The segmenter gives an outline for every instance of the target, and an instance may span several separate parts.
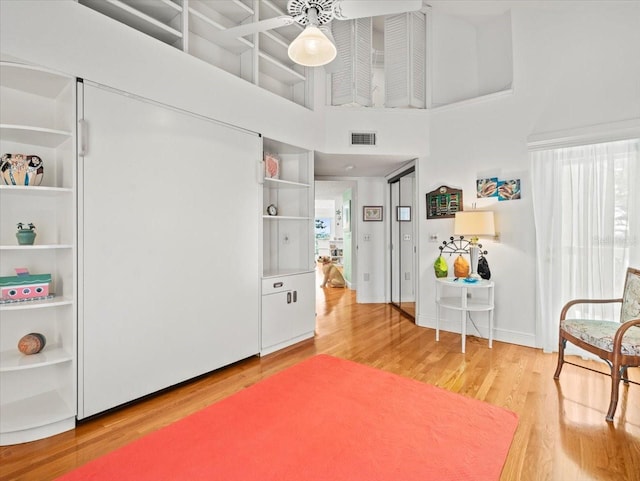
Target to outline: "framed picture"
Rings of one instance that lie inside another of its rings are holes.
[[[477,198],[498,197],[498,178],[485,178],[483,179],[477,179],[476,183],[477,193]]]
[[[383,221],[383,206],[363,206],[363,221],[367,222],[372,221]]]
[[[409,206],[398,206],[397,209],[397,221],[402,222],[407,222],[411,221],[411,207]]]
[[[347,200],[343,205],[343,231],[346,232],[350,232],[351,209],[351,200]]]
[[[280,159],[276,155],[269,153],[264,152],[265,178],[280,179]]]
[[[456,212],[463,211],[463,204],[462,189],[456,189],[443,185],[433,191],[426,194],[427,219],[454,218]]]
[[[520,179],[512,179],[510,180],[502,180],[498,181],[497,195],[498,195],[498,201],[516,200],[521,198],[521,194]]]

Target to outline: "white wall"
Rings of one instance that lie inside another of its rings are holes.
[[[483,95],[511,88],[513,79],[512,37],[511,22],[511,12],[492,18],[481,25],[477,30],[478,58],[478,94]]]
[[[494,203],[488,206],[496,213],[497,230],[501,232],[501,242],[482,241],[489,253],[487,257],[496,285],[496,338],[529,345],[538,345],[535,329],[535,229],[533,222],[527,141],[531,134],[640,118],[640,3],[596,5],[584,3],[567,11],[551,8],[516,8],[512,11],[514,64],[514,94],[479,103],[468,103],[433,111],[430,130],[431,152],[420,170],[420,197],[443,183],[464,188],[465,209],[475,200],[475,179],[489,175],[522,180],[522,200]],[[423,242],[420,246],[423,269],[421,280],[419,324],[435,325],[433,261],[439,252],[435,243]],[[442,240],[453,233],[453,220],[423,220],[420,239],[428,239],[428,233],[437,232]],[[459,329],[459,322],[451,322],[448,328]]]
[[[357,294],[357,302],[367,303],[388,301],[385,295],[385,287],[388,273],[386,268],[388,259],[387,254],[389,246],[389,235],[386,227],[386,222],[363,222],[362,207],[366,205],[383,205],[387,190],[387,181],[382,178],[359,178],[357,182],[357,206],[352,213],[352,222],[357,221],[357,229],[354,236],[354,241],[357,246],[357,264],[354,274],[357,278],[356,283],[358,287]],[[383,219],[388,219],[390,214],[386,206],[383,210]],[[369,280],[364,280],[367,275]]]
[[[425,110],[413,109],[378,109],[335,107],[328,107],[324,110],[325,124],[325,135],[323,145],[318,149],[326,153],[338,153],[363,155],[367,154],[376,155],[405,155],[409,158],[417,156],[428,151],[429,139],[428,121],[429,113]],[[360,132],[377,131],[377,146],[350,146],[350,135],[351,131]]]
[[[474,16],[452,16],[434,10],[432,16],[433,68],[431,73],[432,83],[432,105],[435,107],[504,90],[511,87],[513,75],[511,12],[498,15],[485,15],[480,21]]]
[[[431,37],[433,43],[432,54],[432,62],[433,68],[431,73],[432,85],[432,100],[433,106],[447,104],[478,95],[478,76],[476,28],[471,24],[463,19],[434,11],[432,15],[432,25],[433,31]]]

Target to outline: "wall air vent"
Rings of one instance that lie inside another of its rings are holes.
[[[376,132],[351,132],[351,145],[358,146],[376,146]]]

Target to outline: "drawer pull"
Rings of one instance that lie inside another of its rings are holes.
[[[279,288],[283,287],[283,282],[277,282],[273,284],[274,289],[275,288]]]

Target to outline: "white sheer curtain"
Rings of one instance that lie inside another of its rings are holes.
[[[534,214],[536,233],[537,257],[536,275],[538,306],[536,317],[538,342],[546,352],[557,350],[560,309],[567,301],[574,298],[609,298],[621,296],[626,268],[630,266],[640,268],[640,138],[605,143],[530,152]],[[619,305],[578,312],[582,317],[619,319]]]

